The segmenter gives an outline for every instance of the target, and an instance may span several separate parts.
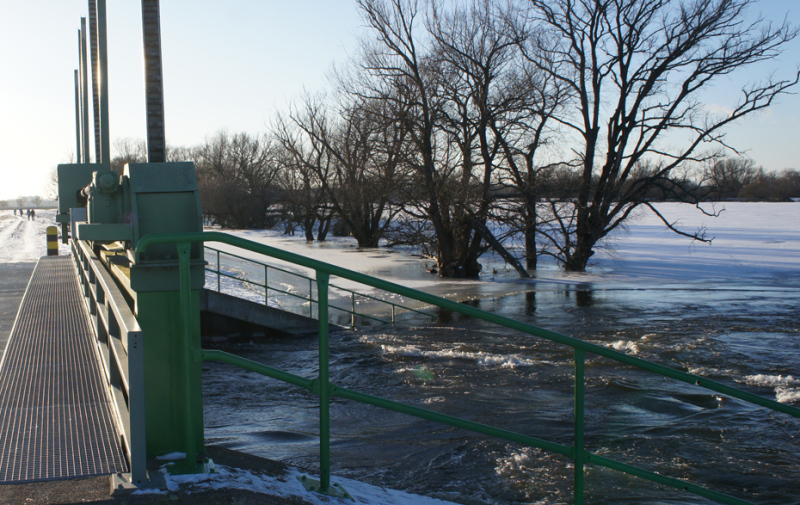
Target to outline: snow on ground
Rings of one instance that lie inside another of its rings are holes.
[[[13,210],[1,210],[0,215],[0,263],[36,262],[42,256],[47,255],[46,232],[48,226],[55,225],[55,210],[36,210],[36,220],[28,220],[26,216],[14,215]],[[69,247],[59,242],[60,254],[68,254]]]
[[[392,505],[446,505],[450,502],[370,485],[349,479],[333,477],[331,482],[349,494],[352,500],[327,496],[307,491],[301,481],[305,474],[291,467],[283,477],[275,477],[217,464],[213,472],[187,475],[171,475],[162,468],[168,489],[146,489],[138,490],[133,494],[165,494],[169,491],[176,491],[180,488],[189,487],[188,492],[222,489],[235,489],[248,490],[289,500],[297,499],[317,505],[342,504],[350,503]]]
[[[540,259],[540,268],[532,281],[538,284],[591,283],[634,284],[644,287],[683,282],[732,282],[785,283],[787,279],[800,277],[800,203],[761,203],[728,202],[702,205],[706,211],[719,213],[717,217],[708,216],[690,204],[661,203],[656,206],[664,216],[682,230],[692,233],[703,228],[711,243],[698,242],[670,231],[656,215],[642,208],[625,228],[615,232],[597,251],[586,273],[566,273],[558,269],[553,261],[547,258]],[[352,238],[332,238],[324,243],[307,243],[302,236],[285,237],[277,230],[229,230],[234,235],[399,283],[409,287],[445,295],[462,291],[473,281],[446,281],[426,272],[435,262],[430,259],[421,259],[405,252],[388,249],[358,250]],[[488,254],[481,260],[484,266],[481,281],[517,281],[518,275],[496,255]],[[512,248],[519,258],[524,251]],[[207,244],[225,250],[225,245]]]
[[[616,234],[609,242],[609,247],[597,253],[594,272],[601,279],[624,281],[644,281],[654,284],[679,281],[686,282],[710,281],[737,282],[745,280],[780,283],[787,278],[800,276],[800,203],[769,203],[727,202],[701,205],[706,211],[719,213],[718,217],[708,217],[691,205],[671,203],[658,204],[659,211],[680,229],[692,233],[704,227],[711,244],[695,241],[671,232],[652,212],[642,209],[626,230]]]

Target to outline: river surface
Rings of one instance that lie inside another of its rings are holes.
[[[447,283],[441,290],[473,306],[696,374],[800,407],[800,289],[788,281],[733,283],[707,282],[675,283],[644,287],[624,284],[540,283],[507,279],[497,282]],[[341,386],[571,446],[573,438],[573,354],[569,348],[446,311],[427,309],[438,318],[432,323],[415,314],[400,315],[398,325],[375,325],[337,331],[331,335],[331,381]],[[586,447],[598,454],[692,482],[760,504],[800,504],[800,419],[776,413],[693,386],[658,377],[590,354],[586,368]],[[336,398],[331,405],[333,474],[462,503],[549,504],[572,503],[572,463],[561,456]],[[222,364],[204,364],[206,444],[221,445],[315,470],[318,466],[318,397],[292,386]],[[663,488],[610,470],[589,466],[586,479],[586,504],[703,504],[712,502],[680,491]],[[212,345],[264,364],[310,378],[317,376],[317,338],[284,337]]]

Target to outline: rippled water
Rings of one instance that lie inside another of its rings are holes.
[[[800,406],[800,290],[723,286],[637,290],[572,291],[568,290],[524,291],[509,283],[510,294],[473,300],[469,304],[706,377]],[[572,352],[565,347],[443,311],[434,325],[411,321],[396,326],[338,332],[331,336],[332,379],[337,385],[565,444],[572,444]],[[587,358],[586,447],[602,455],[693,482],[762,504],[800,503],[800,421],[695,387],[646,374],[607,360]],[[343,400],[333,400],[332,463],[335,474],[464,503],[569,503],[572,495],[572,463],[563,457]],[[317,398],[294,387],[223,365],[205,364],[206,437],[209,444],[220,444],[306,467],[317,468]],[[587,475],[587,503],[712,503],[678,491],[666,490],[612,471],[590,466]],[[224,350],[305,376],[314,377],[317,369],[316,339],[284,339],[223,346]]]

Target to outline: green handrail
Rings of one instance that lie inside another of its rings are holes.
[[[715,391],[747,402],[800,418],[800,409],[793,407],[701,377],[683,372],[577,339],[386,281],[269,246],[219,232],[149,235],[142,238],[137,245],[136,260],[152,244],[176,243],[180,248],[194,242],[220,242],[316,270],[320,306],[319,331],[320,346],[318,379],[310,380],[268,367],[221,351],[197,350],[202,359],[224,362],[306,388],[320,397],[320,492],[330,491],[330,425],[328,405],[331,395],[360,402],[554,452],[571,458],[575,464],[574,489],[574,504],[584,504],[584,468],[586,463],[601,466],[656,483],[678,489],[728,505],[754,505],[749,502],[684,481],[652,472],[589,452],[584,447],[584,378],[585,358],[587,353],[605,357],[660,375]],[[574,351],[575,372],[574,441],[572,446],[566,446],[419,408],[339,387],[329,382],[327,306],[327,291],[330,276],[337,276],[522,332],[572,347]],[[179,255],[181,271],[187,272],[181,278],[181,291],[189,294],[189,255]]]
[[[312,298],[311,288],[307,297],[273,287],[269,287],[268,280],[268,269],[274,270],[306,280],[310,283],[316,280],[307,276],[248,258],[207,246],[203,248],[217,253],[216,270],[206,267],[206,271],[217,275],[217,291],[221,292],[220,277],[225,277],[264,288],[265,292],[265,304],[270,290],[281,294],[307,301],[312,306],[319,301]],[[331,284],[330,287],[351,294],[353,308],[349,309],[330,304],[329,307],[352,315],[351,326],[355,327],[355,316],[385,324],[395,324],[396,308],[423,315],[435,320],[436,316],[423,311],[385,300],[349,289]],[[265,279],[263,284],[246,278],[228,274],[221,271],[221,254],[259,265],[264,267]],[[378,302],[390,306],[392,316],[390,321],[355,311],[355,296]],[[310,314],[313,318],[313,308]]]

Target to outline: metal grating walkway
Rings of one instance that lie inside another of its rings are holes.
[[[84,306],[72,259],[68,256],[40,258],[23,299],[0,369],[0,483],[6,483],[81,477],[126,472],[127,467],[95,351],[91,326]]]

